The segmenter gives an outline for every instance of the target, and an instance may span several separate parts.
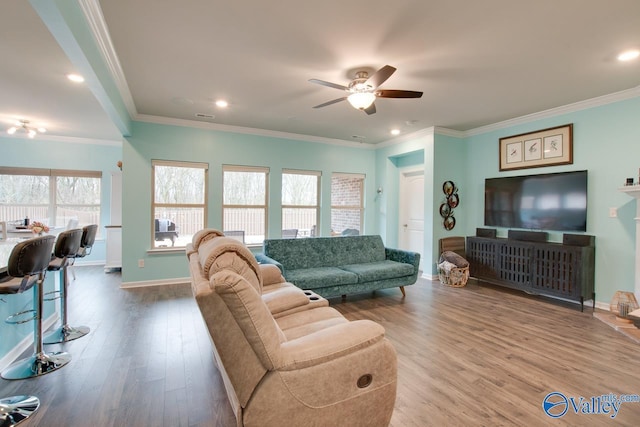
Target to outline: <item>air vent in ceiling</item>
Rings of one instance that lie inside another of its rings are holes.
[[[199,118],[206,119],[210,119],[208,120],[215,119],[215,117],[214,115],[201,113],[196,113],[195,116]]]

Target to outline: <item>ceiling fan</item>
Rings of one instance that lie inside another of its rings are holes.
[[[387,64],[369,77],[367,71],[358,71],[355,78],[346,86],[341,85],[317,79],[309,79],[310,82],[337,89],[342,90],[350,94],[315,106],[312,108],[320,108],[346,100],[355,108],[363,111],[369,115],[373,114],[377,111],[374,102],[376,98],[420,98],[424,92],[400,90],[392,90],[378,89],[397,69]]]

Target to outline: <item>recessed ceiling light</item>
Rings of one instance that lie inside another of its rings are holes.
[[[627,61],[635,59],[639,57],[640,55],[640,51],[638,50],[628,50],[618,55],[617,59],[620,61]]]
[[[393,135],[396,136],[400,134],[400,130],[398,129],[393,129],[389,132]]]
[[[217,107],[224,108],[228,107],[228,102],[224,100],[217,100],[215,103]]]
[[[85,81],[84,77],[80,75],[76,74],[67,74],[67,78],[71,81],[77,83],[81,83]]]

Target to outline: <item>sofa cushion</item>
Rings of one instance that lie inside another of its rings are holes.
[[[358,276],[354,273],[335,267],[320,267],[316,268],[308,268],[293,270],[285,270],[285,276],[287,280],[302,289],[312,289],[321,288],[329,286],[339,285],[356,284],[358,281]]]
[[[287,270],[294,270],[308,268],[324,267],[367,262],[381,261],[386,259],[385,248],[380,235],[365,235],[363,236],[322,237],[303,239],[265,239],[263,246],[263,251],[265,255],[281,263],[284,267],[286,277]]]
[[[388,260],[383,261],[346,265],[341,265],[339,268],[356,274],[359,278],[359,282],[365,282],[389,279],[400,277],[409,276],[414,274],[414,269],[412,265]]]

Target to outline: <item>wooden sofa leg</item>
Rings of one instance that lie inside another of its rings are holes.
[[[401,286],[399,287],[402,293],[402,296],[405,297],[406,297],[406,295],[405,291],[404,286]]]

